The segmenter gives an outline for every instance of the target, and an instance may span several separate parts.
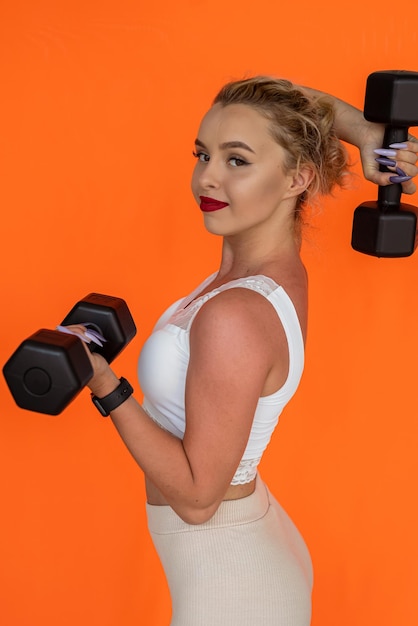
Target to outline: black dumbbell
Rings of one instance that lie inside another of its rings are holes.
[[[93,370],[82,341],[79,337],[54,330],[41,329],[22,342],[4,366],[3,373],[14,400],[20,408],[57,416],[77,395],[93,376]],[[60,325],[86,324],[106,338],[106,343],[101,347],[93,343],[88,344],[91,351],[98,352],[110,363],[132,339],[136,333],[136,327],[125,301],[118,298],[95,293],[91,293],[77,303]]]
[[[378,201],[366,202],[357,207],[354,213],[352,236],[352,247],[357,251],[379,257],[406,257],[412,254],[416,245],[417,213],[418,209],[412,205],[400,203],[402,191],[401,184],[396,183],[388,186],[378,186]],[[397,70],[373,72],[367,80],[364,110],[364,117],[369,121],[386,125],[383,147],[388,148],[390,144],[408,141],[408,127],[418,125],[418,72]],[[385,166],[381,165],[380,171],[390,171]]]

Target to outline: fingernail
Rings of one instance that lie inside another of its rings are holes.
[[[412,177],[410,176],[393,176],[389,178],[389,181],[392,183],[402,183],[412,179]]]
[[[87,332],[92,336],[93,336],[103,343],[106,343],[107,341],[100,333],[92,329],[88,328],[87,327]]]
[[[82,335],[67,328],[67,327],[59,325],[55,328],[60,332],[72,335],[80,338],[83,342],[88,343],[90,343],[90,340]]]
[[[401,143],[393,143],[389,145],[390,148],[397,149],[407,149],[407,144],[403,142],[399,142]]]
[[[90,331],[89,330],[85,331],[84,335],[96,344],[101,347],[103,347],[103,343]]]
[[[58,330],[60,332],[67,333],[65,334],[70,334],[74,335],[75,333],[69,329],[64,326],[58,325],[60,326],[56,326],[56,330]]]
[[[395,167],[394,166],[396,165],[396,161],[387,158],[379,157],[381,158],[376,158],[375,161],[382,165]]]
[[[408,176],[401,168],[397,167],[396,166],[396,171],[399,176]]]
[[[383,149],[375,149],[374,152],[375,153],[381,156],[388,157],[395,157],[396,155],[396,151],[382,148]]]
[[[80,324],[85,327],[89,333],[90,333],[100,340],[100,341],[105,342],[107,341],[103,335],[99,332],[93,328],[89,327],[91,326],[91,323],[89,322],[84,322]]]

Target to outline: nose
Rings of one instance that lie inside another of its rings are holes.
[[[215,159],[211,158],[208,162],[199,162],[196,166],[195,173],[196,181],[202,189],[215,189],[219,188],[221,175],[220,169],[218,164]]]

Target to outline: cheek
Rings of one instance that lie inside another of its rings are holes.
[[[279,197],[283,194],[285,186],[284,181],[284,177],[279,172],[275,171],[270,174],[271,175],[266,175],[260,182],[258,189],[261,196],[265,198],[275,198]]]
[[[256,176],[252,177],[244,178],[242,180],[236,179],[234,182],[234,191],[243,201],[247,200],[249,202],[256,200],[262,202],[277,196],[280,188],[279,180],[277,177],[265,176]]]

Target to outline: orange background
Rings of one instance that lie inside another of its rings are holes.
[[[354,0],[344,5],[326,0],[293,3],[180,0],[176,2],[17,0],[0,4],[1,95],[0,102],[1,302],[0,361],[2,365],[22,340],[39,328],[56,326],[76,301],[93,290],[121,297],[127,301],[138,325],[137,337],[115,362],[115,371],[135,382],[137,355],[159,312],[216,268],[221,243],[203,230],[200,215],[189,192],[193,142],[200,119],[218,88],[227,80],[259,73],[279,75],[327,91],[362,107],[367,74],[380,69],[416,69],[418,10],[413,4],[407,10],[387,0]],[[416,322],[418,256],[402,259],[377,259],[354,252],[350,246],[352,214],[359,202],[376,199],[377,188],[363,180],[358,162],[352,189],[327,200],[305,234],[303,254],[310,276],[310,329],[306,369],[300,391],[286,411],[261,466],[263,476],[299,526],[311,550],[315,568],[313,626],[416,626],[418,619],[416,596],[418,551],[416,358],[418,345]],[[52,417],[17,409],[1,376],[0,467],[1,492],[0,543],[0,620],[9,626],[167,626],[170,612],[167,588],[146,529],[142,476],[108,420],[99,417],[85,390],[60,417]],[[417,205],[417,197],[403,200]]]

